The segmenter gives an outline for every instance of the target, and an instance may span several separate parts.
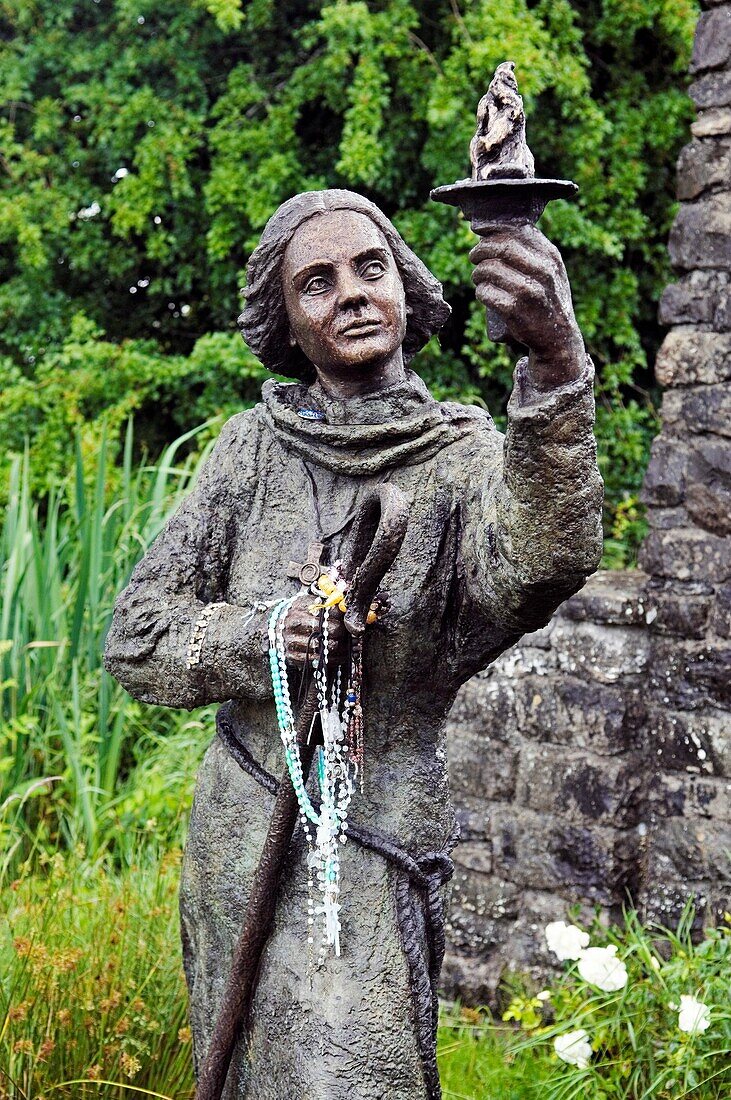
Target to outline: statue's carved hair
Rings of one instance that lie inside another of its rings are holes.
[[[240,331],[251,350],[271,372],[309,382],[315,378],[314,368],[297,345],[292,347],[289,340],[289,326],[282,286],[282,269],[285,250],[297,229],[309,219],[331,211],[348,210],[363,214],[377,226],[390,247],[404,287],[407,309],[407,324],[403,347],[404,360],[408,362],[444,324],[450,315],[450,308],[443,298],[441,285],[406,244],[388,218],[369,200],[353,192],[337,189],[301,193],[282,204],[268,222],[247,266],[247,285],[243,293],[247,304],[238,319]]]

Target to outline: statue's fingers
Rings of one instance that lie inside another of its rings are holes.
[[[480,269],[485,262],[500,260],[526,275],[543,283],[545,286],[555,288],[565,280],[564,269],[547,250],[537,248],[531,240],[505,236],[486,240],[474,248],[470,254],[473,263],[477,264],[472,276],[474,281],[481,277]]]
[[[509,264],[499,260],[493,260],[480,265],[484,270],[484,276],[477,286],[477,297],[482,300],[481,291],[488,287],[495,287],[507,292],[511,295],[516,304],[521,303],[543,308],[548,307],[548,295],[546,286],[538,280],[512,268]]]
[[[516,310],[517,303],[513,294],[494,285],[485,284],[477,290],[477,297],[486,308],[492,310],[501,317],[508,329],[509,333],[513,336],[512,325],[512,318]]]

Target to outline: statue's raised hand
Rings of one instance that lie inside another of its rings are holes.
[[[574,315],[568,277],[559,251],[536,227],[527,224],[516,226],[498,226],[483,237],[470,253],[470,259],[476,265],[473,274],[477,297],[485,305],[500,315],[512,339],[527,346],[529,350],[529,372],[537,390],[547,390],[578,377],[585,361],[583,340]]]

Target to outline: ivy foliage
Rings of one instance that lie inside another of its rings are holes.
[[[649,366],[659,340],[654,304],[669,276],[665,244],[673,212],[673,166],[692,112],[683,88],[697,6],[686,0],[265,0],[0,0],[0,432],[16,450],[28,436],[36,482],[46,485],[68,461],[71,427],[98,434],[102,422],[136,414],[138,433],[153,448],[199,421],[255,400],[263,371],[234,334],[246,259],[277,204],[299,190],[339,185],[361,191],[380,205],[442,282],[455,313],[448,329],[416,362],[436,396],[486,403],[498,417],[504,411],[514,354],[487,341],[483,313],[472,297],[468,251],[475,238],[453,209],[429,202],[429,188],[464,176],[476,104],[499,61],[514,59],[528,117],[528,133],[540,174],[576,179],[581,188],[578,202],[550,204],[541,226],[565,253],[581,327],[599,370],[598,439],[607,492],[606,522],[611,563],[630,562],[641,524],[635,501],[656,419]]]

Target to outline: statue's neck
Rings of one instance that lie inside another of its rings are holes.
[[[319,385],[326,396],[335,401],[347,401],[352,398],[375,394],[406,381],[406,371],[400,346],[389,358],[376,364],[359,367],[350,366],[341,370],[315,368]]]

